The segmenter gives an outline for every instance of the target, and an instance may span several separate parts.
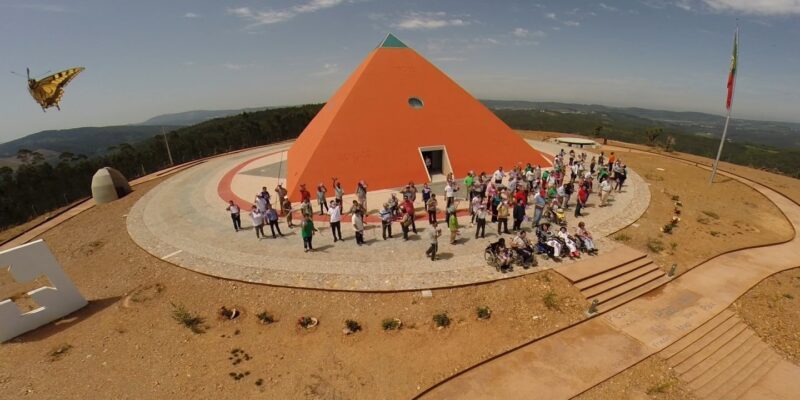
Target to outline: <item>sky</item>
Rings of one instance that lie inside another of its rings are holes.
[[[201,109],[232,109],[322,102],[327,100],[389,31],[424,56],[477,98],[587,103],[723,114],[734,27],[741,25],[739,69],[732,115],[742,118],[800,122],[800,0],[728,0],[532,1],[432,0],[179,0],[161,1],[77,0],[58,2],[51,0],[0,0],[0,143],[42,130],[137,123],[159,114]],[[68,86],[59,111],[52,109],[44,113],[27,93],[26,79],[9,71],[25,74],[25,67],[40,75],[80,65],[87,69]]]

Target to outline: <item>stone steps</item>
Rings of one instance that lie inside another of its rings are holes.
[[[780,361],[780,357],[731,311],[725,310],[710,320],[663,350],[659,353],[695,394],[699,399],[736,399],[742,396]]]
[[[589,278],[584,279],[575,283],[576,287],[581,290],[587,289],[607,282],[618,276],[635,270],[653,263],[649,258],[643,257],[606,271]]]
[[[576,283],[606,272],[646,257],[645,254],[626,246],[621,246],[614,249],[609,253],[603,253],[599,256],[584,260],[555,269],[564,276],[572,283]]]
[[[598,310],[606,311],[625,303],[659,286],[667,280],[660,269],[646,254],[623,245],[599,257],[585,260],[559,268],[554,269],[566,278],[578,288],[586,299],[590,301],[598,300]]]
[[[648,264],[624,273],[603,282],[581,290],[585,297],[592,298],[610,290],[648,274],[658,270],[661,275],[663,275],[657,265],[648,260],[646,260]]]
[[[628,302],[655,289],[668,281],[665,275],[661,272],[660,277],[645,284],[632,289],[608,301],[604,302],[598,306],[598,311],[605,311],[610,310]]]

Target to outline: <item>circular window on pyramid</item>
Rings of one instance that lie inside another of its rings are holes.
[[[411,97],[408,99],[408,103],[412,108],[416,109],[420,109],[423,108],[424,104],[422,100],[416,97]]]

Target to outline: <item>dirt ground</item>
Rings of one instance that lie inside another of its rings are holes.
[[[697,399],[669,368],[668,364],[657,355],[653,355],[633,367],[626,370],[576,397],[575,400],[636,399],[690,400]]]
[[[737,313],[770,345],[787,359],[800,366],[800,268],[795,268],[772,276],[763,281],[749,291],[732,305],[730,309]]]
[[[127,235],[124,217],[134,202],[159,181],[140,185],[131,196],[80,214],[43,236],[78,287],[91,302],[89,306],[70,317],[0,345],[0,391],[12,398],[96,398],[98,392],[106,398],[165,398],[171,396],[220,399],[260,396],[268,398],[324,398],[407,399],[441,380],[480,361],[583,319],[587,304],[580,294],[556,273],[547,272],[476,286],[433,291],[433,298],[422,298],[419,292],[384,294],[330,292],[279,288],[228,281],[200,275],[156,259],[138,248]],[[730,180],[703,193],[706,172],[677,162],[628,153],[620,156],[651,185],[652,204],[636,227],[626,228],[627,244],[649,252],[648,239],[661,239],[664,249],[652,257],[663,266],[678,262],[680,271],[724,250],[788,239],[793,232],[771,203],[745,186]],[[776,277],[768,279],[736,303],[737,311],[770,343],[770,334],[788,342],[798,326],[797,306],[799,279],[789,277],[760,296],[748,297]],[[587,392],[581,398],[691,398],[659,359],[652,357]],[[174,303],[203,318],[198,335],[173,320]],[[800,192],[797,180],[742,168],[769,185],[785,185],[783,190]],[[657,230],[671,219],[673,208],[672,194],[680,196],[683,218],[671,236]],[[297,327],[296,320],[302,315],[318,317],[320,325],[306,332]],[[449,328],[434,329],[432,315],[446,311],[453,321]],[[217,315],[222,305],[244,311],[238,319],[228,322]],[[398,331],[383,332],[380,321],[387,318],[400,318],[405,326]],[[356,319],[364,329],[348,337],[341,333],[346,319]],[[476,320],[475,308],[489,305],[493,316],[487,321]],[[769,297],[775,312],[754,323],[746,311],[761,317]],[[273,314],[277,323],[261,325],[255,315],[263,311]],[[551,291],[552,307],[546,307],[544,299]],[[794,295],[774,300],[774,293]],[[725,203],[712,200],[727,195]],[[791,320],[779,327],[782,318]]]
[[[147,183],[126,198],[79,215],[45,234],[46,242],[91,304],[64,321],[41,328],[0,346],[0,390],[11,397],[46,398],[92,398],[102,392],[105,398],[166,398],[172,396],[204,398],[241,398],[263,393],[266,398],[389,398],[406,399],[439,381],[486,358],[581,320],[587,305],[578,292],[556,273],[546,272],[498,283],[433,291],[433,298],[422,298],[419,292],[384,294],[330,292],[279,288],[221,280],[187,271],[158,260],[138,248],[129,238],[123,221],[131,205],[155,183]],[[196,334],[172,319],[173,305],[183,305],[190,313],[202,316],[204,333]],[[222,305],[243,310],[243,315],[234,321],[220,319],[217,312]],[[319,325],[308,332],[297,327],[296,320],[304,315],[319,318]],[[434,329],[432,316],[445,311],[453,322],[449,328]],[[393,332],[382,331],[382,319],[401,318],[404,328]],[[342,332],[346,318],[358,321],[364,330],[346,337]],[[277,322],[267,326],[259,323],[256,315],[264,310],[273,314]],[[493,311],[490,320],[478,321],[475,313],[478,306],[488,306]],[[554,310],[547,307],[543,298],[552,291]],[[230,375],[244,374],[239,381]]]

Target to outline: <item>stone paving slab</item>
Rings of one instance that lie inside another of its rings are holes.
[[[206,274],[232,279],[283,286],[360,291],[414,290],[472,284],[513,277],[563,265],[549,260],[540,260],[540,266],[526,270],[518,267],[511,273],[502,274],[487,266],[483,258],[483,249],[498,238],[495,224],[487,224],[486,239],[474,239],[475,228],[470,226],[468,215],[460,218],[462,237],[455,246],[448,243],[449,232],[444,228],[439,247],[440,260],[433,262],[426,257],[428,222],[417,220],[418,235],[412,235],[408,242],[401,241],[399,223],[393,224],[395,239],[381,240],[380,225],[371,223],[365,233],[367,246],[359,248],[355,243],[353,230],[349,223],[342,223],[344,241],[334,244],[327,223],[315,222],[321,233],[314,238],[315,252],[304,253],[298,229],[291,230],[282,221],[280,226],[285,238],[257,240],[247,214],[242,214],[243,231],[234,232],[223,200],[219,195],[219,183],[230,170],[248,160],[258,159],[258,163],[247,164],[242,170],[247,171],[280,161],[280,154],[291,144],[285,144],[257,149],[209,161],[169,178],[141,198],[130,211],[127,222],[129,234],[138,245],[153,255],[185,268]],[[632,170],[623,192],[614,194],[615,201],[612,206],[602,208],[591,206],[599,199],[595,193],[591,196],[584,220],[593,232],[602,251],[611,253],[619,244],[602,237],[620,229],[639,218],[649,203],[649,188],[637,174]],[[247,181],[253,195],[263,186],[273,189],[277,181],[266,177],[237,174],[231,185]],[[369,192],[368,198],[380,198],[390,191]],[[559,148],[547,143],[533,142],[555,152]]]

